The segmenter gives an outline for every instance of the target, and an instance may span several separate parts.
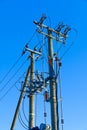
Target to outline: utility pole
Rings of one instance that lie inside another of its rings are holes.
[[[58,109],[57,94],[57,90],[56,86],[57,88],[54,72],[54,54],[53,43],[53,39],[57,40],[55,36],[52,35],[52,33],[58,34],[57,33],[57,31],[43,24],[44,21],[46,17],[44,16],[42,16],[43,21],[40,20],[39,22],[35,21],[34,22],[35,24],[39,26],[40,29],[37,31],[44,35],[48,37],[48,54],[49,68],[49,77],[51,78],[50,81],[50,99],[51,113],[51,124],[52,130],[59,130],[59,122]],[[44,28],[48,31],[43,32],[42,28]]]
[[[69,26],[64,24],[63,22],[59,24],[57,28],[55,29],[52,28],[48,26],[43,24],[45,20],[47,17],[44,15],[43,15],[38,23],[35,19],[34,23],[37,25],[38,29],[37,28],[38,33],[42,33],[41,34],[46,36],[47,38],[48,36],[48,53],[49,69],[49,77],[51,78],[50,81],[50,98],[51,114],[51,124],[52,130],[59,130],[59,122],[58,107],[58,103],[57,94],[58,96],[57,87],[56,76],[54,72],[55,72],[54,67],[54,54],[53,43],[53,39],[64,44],[66,43],[66,40],[68,36],[68,32],[72,29]]]
[[[20,109],[23,99],[23,97],[26,91],[26,87],[28,82],[28,79],[30,75],[30,66],[29,66],[25,80],[22,91],[21,92],[20,96],[16,109],[13,120],[10,130],[15,130],[15,126],[18,118],[18,116]]]
[[[49,34],[48,41],[48,46],[49,60],[48,58],[49,62],[49,74],[51,78],[50,83],[50,97],[51,111],[51,122],[52,130],[59,130],[59,120],[58,116],[59,118],[58,114],[57,105],[58,107],[57,100],[57,94],[56,90],[57,92],[56,86],[57,88],[56,83],[54,76],[54,61],[53,56],[54,58],[53,54],[54,56],[53,48],[52,35],[52,31],[48,29],[48,36]]]
[[[34,54],[36,54],[40,56],[41,56],[41,53],[34,50],[29,49],[28,46],[26,46],[25,51],[27,51],[31,52],[31,64],[28,69],[26,76],[25,81],[23,85],[23,86],[19,99],[16,109],[13,120],[10,130],[15,130],[15,126],[17,121],[19,112],[20,110],[24,95],[26,93],[26,89],[27,85],[29,82],[29,76],[30,78],[31,85],[33,83],[34,77]],[[29,103],[30,108],[29,111],[29,130],[34,127],[34,126],[35,122],[34,124],[35,120],[34,117],[35,119],[34,114],[34,93],[32,93],[28,96],[30,96]],[[29,90],[30,88],[32,92],[33,87],[32,89],[33,86],[31,86],[33,85],[29,86]]]
[[[31,93],[29,96],[29,130],[34,127],[35,123],[35,119],[34,108],[35,107],[34,104],[34,93]],[[34,71],[34,54],[35,53],[31,52],[31,67],[30,78],[30,82],[31,86],[30,86],[32,90],[33,85],[32,87],[32,83],[34,79],[34,74],[35,76]]]
[[[36,54],[40,56],[41,56],[41,52],[38,52],[35,50],[30,49],[27,45],[26,50],[27,52],[28,50],[31,54],[30,58],[31,56],[31,63],[30,67],[31,65],[30,78],[30,86],[29,87],[31,91],[29,95],[29,130],[30,130],[35,127],[35,109],[34,111],[35,106],[34,103],[35,105],[34,96],[34,92],[31,92],[35,89],[33,85],[35,72],[34,69],[34,65],[35,67],[34,63],[35,59],[34,55]]]

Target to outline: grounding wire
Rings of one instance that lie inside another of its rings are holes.
[[[20,56],[12,66],[9,70],[4,76],[0,82],[0,84],[6,79],[9,74],[13,69],[20,60],[22,56]]]
[[[28,130],[28,127],[24,122],[22,118],[20,112],[18,116],[19,121],[23,128],[26,128],[24,129]]]

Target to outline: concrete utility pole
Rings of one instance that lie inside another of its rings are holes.
[[[28,79],[30,75],[30,66],[29,66],[25,80],[22,91],[21,92],[20,96],[16,109],[15,113],[12,124],[10,130],[15,130],[16,120],[17,122],[18,116],[20,109],[23,99],[23,97],[26,91],[26,87],[28,82]]]
[[[29,87],[31,91],[30,93],[29,96],[29,130],[30,130],[35,127],[35,109],[34,111],[35,106],[34,103],[35,105],[34,97],[34,93],[32,91],[34,88],[33,88],[34,74],[35,76],[34,67],[34,62],[35,60],[34,55],[36,54],[40,56],[42,55],[41,52],[38,52],[29,48],[28,47],[27,45],[26,50],[27,51],[31,53],[31,63],[30,67],[31,65],[30,78],[30,86]]]
[[[34,104],[34,93],[31,93],[29,96],[29,130],[35,126],[35,120],[34,107],[35,107]],[[30,85],[31,83],[30,87],[32,89],[33,85],[32,87],[32,83],[34,79],[34,74],[35,76],[34,71],[34,54],[35,53],[31,52],[31,66],[30,79]]]
[[[49,59],[48,58],[49,62],[49,72],[50,76],[52,79],[50,81],[50,97],[51,111],[51,120],[52,130],[59,130],[59,120],[58,115],[57,104],[58,106],[57,101],[57,94],[56,90],[57,92],[56,86],[57,88],[56,83],[54,76],[54,61],[53,57],[54,53],[53,50],[52,35],[52,31],[48,29],[48,36],[49,34],[48,41],[48,47],[49,57],[48,55]]]
[[[57,93],[57,86],[55,77],[54,72],[54,58],[53,60],[54,56],[53,45],[52,41],[53,39],[58,41],[62,42],[61,39],[59,39],[60,34],[62,38],[63,34],[59,32],[56,31],[56,30],[45,25],[43,23],[46,17],[42,16],[43,20],[41,23],[41,19],[39,22],[35,21],[34,22],[35,24],[39,26],[39,28],[38,32],[39,32],[44,35],[48,37],[48,50],[49,56],[48,54],[49,66],[49,77],[51,77],[50,82],[50,99],[51,113],[51,124],[52,130],[59,130],[59,123],[58,108]],[[42,28],[46,29],[45,31],[42,30]],[[52,35],[52,33],[54,33],[57,35]],[[46,31],[47,29],[48,33],[46,33]],[[58,38],[56,37],[58,34]]]

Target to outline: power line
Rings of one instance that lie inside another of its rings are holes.
[[[5,98],[5,97],[12,89],[20,79],[22,77],[19,77],[17,81],[8,89],[2,97],[0,97],[0,101]]]
[[[76,35],[74,39],[71,43],[70,45],[63,54],[60,59],[64,59],[63,58],[71,48],[75,42],[78,35],[78,31],[74,28],[71,28],[75,31]],[[68,42],[68,44],[69,44],[69,43]]]
[[[24,122],[22,118],[20,112],[18,117],[19,121],[23,128],[26,128],[24,129],[28,130],[28,127]]]
[[[22,108],[23,114],[25,118],[25,119],[28,123],[28,120],[25,113],[24,104],[25,98],[24,96],[23,101]]]
[[[23,66],[26,62],[28,60],[26,59],[22,64],[13,75],[12,77],[11,75],[11,77],[6,83],[3,87],[3,88],[0,89],[0,92],[2,92],[8,84],[15,76]]]
[[[20,56],[17,60],[12,66],[9,70],[4,76],[0,82],[0,84],[6,79],[9,74],[13,69],[20,60],[22,56]]]
[[[16,85],[20,80],[23,76],[24,77],[25,72],[24,72],[15,83],[15,86],[18,91],[20,91],[20,90]]]
[[[28,42],[29,44],[31,41],[34,37],[36,33],[36,29],[35,31]]]
[[[59,78],[58,76],[59,80],[59,84],[60,94],[60,108],[61,116],[61,120],[62,130],[64,130],[64,121],[63,112],[63,108],[62,95],[62,89],[61,78],[60,71],[59,73]]]
[[[21,55],[12,66],[4,76],[1,80],[0,83],[0,84],[6,79],[9,74],[17,64],[20,60],[23,55]],[[30,43],[36,33],[36,31],[35,31],[28,42]]]
[[[68,52],[71,48],[73,46],[74,42],[71,43],[71,44],[66,50],[60,58],[60,59],[64,59],[63,58]]]

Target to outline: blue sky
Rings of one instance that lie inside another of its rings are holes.
[[[64,127],[65,130],[87,130],[87,93],[86,95],[87,89],[87,55],[87,0],[60,0],[62,1],[56,0],[50,0],[52,1],[46,0],[37,0],[33,1],[25,0],[26,1],[20,0],[12,0],[14,1],[8,0],[0,0],[0,81],[4,76],[15,62],[20,56],[23,49],[25,45],[30,39],[36,28],[37,27],[33,24],[33,20],[39,20],[42,14],[45,13],[51,20],[51,26],[54,28],[61,21],[69,25],[73,28],[74,28],[78,31],[78,35],[76,40],[74,44],[67,54],[63,57],[62,61],[63,65],[61,71],[62,76],[63,98],[63,104],[64,118],[65,122]],[[16,106],[19,96],[20,93],[14,86],[11,91],[1,100],[0,101],[0,129],[3,130],[9,130],[11,125]],[[0,99],[9,88],[11,87],[22,72],[26,71],[29,63],[27,60],[27,62],[22,69],[6,87],[3,91],[0,92]],[[4,81],[0,83],[0,88],[4,88],[3,87],[14,73],[15,73],[19,66],[23,63],[26,58],[26,56],[24,56],[15,68],[8,76]],[[20,125],[19,122],[18,122],[15,130],[19,129],[24,130]],[[34,46],[38,40],[34,39],[30,47]],[[50,22],[48,19],[47,23],[49,24]],[[17,88],[21,85],[17,84]],[[43,108],[43,103],[42,105],[42,110]],[[46,106],[49,108],[49,105]],[[39,117],[40,119],[40,114]],[[43,123],[43,118],[42,121]]]

